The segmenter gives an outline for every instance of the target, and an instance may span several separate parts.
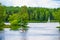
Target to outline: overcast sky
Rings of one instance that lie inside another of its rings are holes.
[[[23,6],[24,5],[32,7],[42,7],[55,8],[60,7],[60,0],[0,0],[0,1],[3,5],[10,6]]]

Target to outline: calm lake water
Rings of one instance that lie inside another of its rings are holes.
[[[57,23],[29,23],[28,27],[29,26],[31,27],[25,32],[20,32],[20,30],[18,31],[14,31],[9,29],[11,28],[5,28],[4,31],[0,31],[0,40],[60,40],[60,33],[59,29],[56,28],[56,26],[60,25]]]

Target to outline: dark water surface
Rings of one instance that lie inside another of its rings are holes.
[[[60,40],[60,33],[59,29],[58,29],[55,27],[31,27],[27,30],[29,31],[24,32],[16,31],[9,30],[9,28],[5,28],[5,30],[4,31],[0,31],[0,40]],[[52,24],[52,26],[53,26],[53,25]]]

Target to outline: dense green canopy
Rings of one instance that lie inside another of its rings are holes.
[[[26,6],[22,6],[22,7],[13,7],[12,5],[11,7],[6,7],[6,14],[8,15],[6,16],[6,21],[8,21],[9,15],[16,14],[20,13],[19,15],[21,15],[23,17],[27,15],[27,18],[28,18],[29,22],[33,22],[34,21],[36,22],[37,21],[37,22],[44,22],[45,21],[45,22],[48,21],[49,16],[51,21],[57,21],[58,19],[56,19],[55,15],[60,14],[60,12],[58,13],[59,10],[60,10],[60,8],[40,8],[40,7],[26,7]],[[26,10],[25,8],[27,8]],[[22,8],[25,7],[25,8]],[[25,14],[28,13],[28,14]],[[23,10],[21,11],[21,10]],[[25,12],[27,12],[25,13]],[[22,13],[21,13],[22,12]],[[22,15],[23,14],[23,15]],[[58,17],[58,16],[57,17]]]
[[[6,17],[5,11],[5,7],[0,5],[0,30],[2,30],[2,28],[4,25],[5,15]]]
[[[51,22],[60,22],[60,8],[48,8],[34,7],[29,7],[25,6],[17,7],[19,6],[15,7],[11,6],[7,7],[8,6],[2,6],[0,3],[0,26],[1,28],[4,24],[4,22],[10,22],[12,26],[17,26],[18,29],[19,27],[23,26],[23,28],[26,27],[27,23],[30,22],[47,22],[49,17],[50,17]]]

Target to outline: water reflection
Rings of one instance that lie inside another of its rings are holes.
[[[60,28],[59,31],[60,33]]]
[[[59,30],[59,35],[60,33],[60,28]]]
[[[28,28],[28,30],[24,32],[20,32],[20,30],[18,30],[14,31],[7,28],[5,28],[4,32],[0,32],[0,40],[60,40],[60,30],[55,27],[57,25],[53,24],[53,25],[48,24],[50,25],[46,24],[46,26],[44,25],[45,26],[41,26],[39,23],[39,26],[33,25],[37,27],[32,27]],[[38,25],[38,24],[37,23],[37,25]]]
[[[25,31],[25,32],[20,32],[20,30],[19,31],[13,31],[13,30],[10,30],[9,29],[4,31],[4,33],[3,32],[0,32],[0,40],[60,40],[60,31],[57,28],[50,28],[50,27],[48,28],[43,27],[43,28],[37,27],[35,29],[34,27],[31,27],[31,28],[30,27],[28,31]],[[4,37],[3,35],[5,35]],[[4,34],[2,35],[2,34]],[[4,38],[5,37],[5,39]],[[9,30],[9,31],[8,31]]]
[[[22,32],[21,35],[22,39],[20,40],[27,40],[27,30],[26,32]]]
[[[2,31],[0,31],[0,40],[4,40],[4,32]]]

